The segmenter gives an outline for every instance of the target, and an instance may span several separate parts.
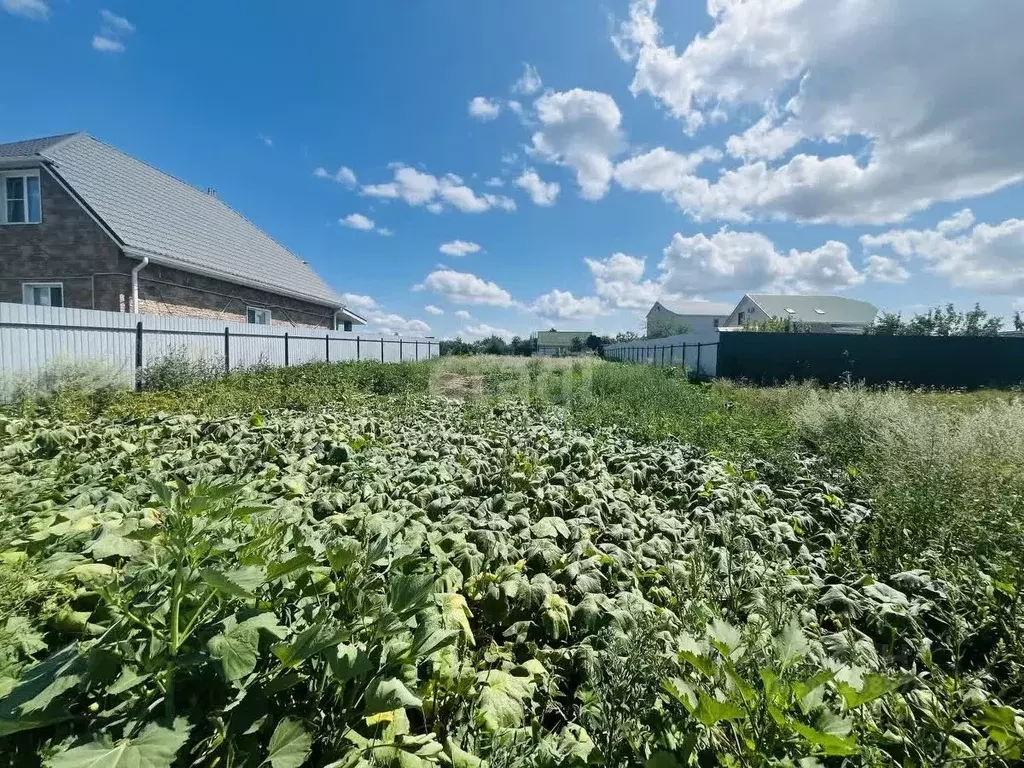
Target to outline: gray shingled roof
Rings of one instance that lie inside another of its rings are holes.
[[[783,319],[789,318],[797,322],[862,325],[867,325],[873,322],[878,310],[873,304],[865,301],[836,296],[790,295],[748,294],[749,298],[771,317]]]
[[[129,249],[137,249],[155,260],[217,276],[232,282],[284,292],[340,309],[344,302],[307,264],[214,196],[186,184],[87,135],[81,133],[0,146],[0,153],[17,152],[25,157],[29,150],[39,153],[71,187]]]
[[[51,146],[71,137],[76,134],[65,134],[56,136],[28,140],[4,144],[0,144],[0,158],[13,158],[30,157],[43,152]]]

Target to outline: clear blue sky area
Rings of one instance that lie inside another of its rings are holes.
[[[525,335],[542,328],[636,329],[654,297],[736,302],[745,291],[843,293],[904,313],[942,301],[981,305],[1008,317],[1024,300],[1024,222],[1020,222],[1024,168],[1021,24],[1024,4],[982,0],[976,4],[837,0],[835,4],[721,0],[703,3],[558,0],[317,2],[0,0],[0,41],[7,87],[0,89],[0,142],[81,130],[200,188],[214,187],[219,196],[311,264],[380,329],[472,337],[494,332]]]

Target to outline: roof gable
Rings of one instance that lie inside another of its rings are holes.
[[[796,322],[813,323],[823,323],[833,325],[867,325],[872,323],[878,311],[874,305],[865,301],[836,296],[750,294],[746,296],[771,317],[782,319],[788,318]]]
[[[343,307],[343,302],[312,268],[222,201],[82,133],[0,145],[0,156],[26,156],[33,152],[52,164],[53,171],[87,204],[123,243],[125,247],[172,266],[208,274],[232,282],[280,292],[335,308]]]

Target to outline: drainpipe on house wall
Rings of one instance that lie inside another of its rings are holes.
[[[132,312],[139,313],[139,294],[138,273],[149,264],[149,257],[143,257],[140,263],[135,267],[131,271],[132,303]]]

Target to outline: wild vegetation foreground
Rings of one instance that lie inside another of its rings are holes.
[[[186,389],[137,395],[68,393],[0,416],[0,759],[11,765],[431,766],[1010,765],[1020,761],[1024,744],[1024,625],[1019,606],[1024,460],[1024,407],[1009,394],[980,397],[691,385],[676,372],[603,364],[514,365],[479,359],[418,366],[327,366],[247,375]]]

